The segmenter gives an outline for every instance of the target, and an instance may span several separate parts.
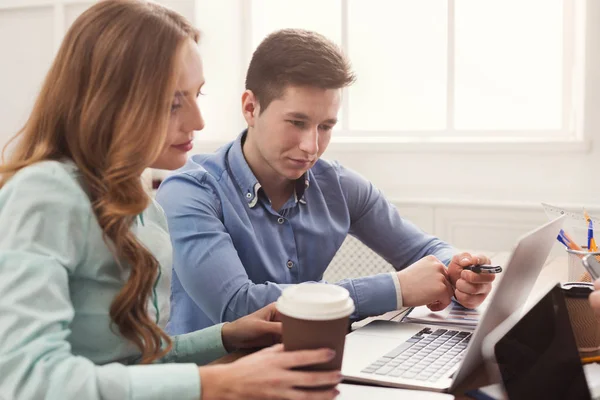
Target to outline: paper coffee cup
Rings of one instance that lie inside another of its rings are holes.
[[[306,283],[289,287],[284,290],[278,300],[276,306],[281,315],[283,343],[286,351],[328,348],[335,350],[335,358],[328,362],[307,367],[302,370],[341,370],[345,339],[349,326],[349,317],[355,309],[354,303],[347,290],[337,285],[310,283]]]
[[[593,352],[600,349],[600,324],[593,309],[590,304],[588,297],[593,292],[594,288],[592,283],[575,282],[569,282],[562,285],[563,293],[564,293],[569,317],[574,335],[579,352]]]

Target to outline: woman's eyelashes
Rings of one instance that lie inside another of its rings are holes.
[[[173,102],[171,106],[171,113],[175,112],[183,107],[183,102],[185,102],[189,101],[189,99],[179,94],[177,95],[176,95]],[[202,96],[206,95],[202,91],[198,91],[196,95],[196,99],[197,99],[201,96]]]
[[[171,106],[171,113],[173,113],[175,112],[182,107],[182,105],[179,101],[179,103],[173,103]]]
[[[183,94],[179,92],[177,92],[174,97],[173,100],[171,107],[171,113],[173,113],[175,112],[183,106],[183,103],[182,103],[185,99],[183,96]]]

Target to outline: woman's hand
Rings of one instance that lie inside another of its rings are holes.
[[[595,291],[590,294],[589,297],[590,304],[596,315],[600,316],[600,279],[599,279],[594,282],[594,285]]]
[[[281,322],[277,322],[277,312],[275,306],[275,302],[251,314],[241,318],[233,322],[223,325],[222,332],[222,339],[226,350],[230,352],[239,349],[256,348],[269,346],[281,342]]]
[[[328,349],[310,350],[287,352],[283,352],[283,345],[279,344],[242,358],[230,364],[200,367],[202,400],[269,400],[273,399],[282,400],[329,400],[335,398],[339,392],[335,389],[315,391],[305,391],[301,388],[325,386],[336,386],[341,380],[341,375],[339,371],[314,372],[294,371],[293,368],[328,362],[335,356],[335,351]]]

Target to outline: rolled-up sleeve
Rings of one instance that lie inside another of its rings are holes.
[[[348,289],[355,303],[356,308],[351,318],[354,319],[377,315],[394,310],[398,307],[395,285],[392,277],[388,272],[361,278],[345,279],[335,283]]]
[[[181,363],[188,362],[192,362],[199,365],[204,365],[226,355],[227,352],[222,341],[222,330],[223,324],[219,324],[200,330],[184,334],[173,336],[173,345],[172,349],[160,362],[176,362]]]
[[[397,210],[373,184],[355,172],[336,164],[340,180],[351,216],[351,225],[349,233],[356,237],[394,266],[395,269],[400,270],[428,255],[434,255],[447,265],[456,251],[453,247],[439,239],[425,232],[406,219],[401,217]]]
[[[350,212],[351,222],[349,233],[354,236],[386,260],[397,270],[401,270],[428,255],[434,255],[447,266],[456,251],[453,247],[439,239],[425,232],[406,219],[401,217],[397,210],[373,184],[358,174],[336,163],[334,165],[337,170],[344,195]],[[365,288],[365,297],[376,296],[381,287],[374,286]],[[389,295],[396,297],[397,291],[390,289]],[[391,278],[389,283],[394,284]]]

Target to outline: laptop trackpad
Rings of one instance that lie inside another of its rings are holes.
[[[374,321],[364,327],[347,335],[345,344],[342,371],[345,375],[358,372],[374,361],[397,347],[415,334],[424,328],[416,324],[409,324],[386,321]]]

